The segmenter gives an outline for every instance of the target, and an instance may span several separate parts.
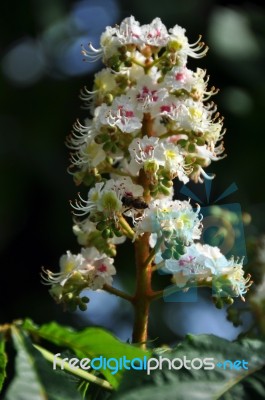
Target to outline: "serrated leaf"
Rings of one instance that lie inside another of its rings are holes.
[[[6,372],[7,358],[5,352],[5,344],[4,337],[1,333],[0,336],[0,392],[1,392],[4,381],[6,377]]]
[[[54,371],[51,366],[32,345],[28,337],[13,327],[12,330],[12,336],[15,348],[17,352],[15,363],[15,370],[16,374],[7,391],[4,400],[81,400],[82,398],[78,392],[76,383],[71,376],[61,371]]]
[[[262,370],[265,364],[265,343],[258,340],[244,339],[239,342],[232,342],[210,335],[188,335],[183,342],[178,345],[176,349],[163,352],[160,356],[166,358],[173,359],[177,358],[183,360],[188,360],[210,358],[214,359],[214,369],[206,370],[203,367],[199,369],[189,369],[183,368],[176,370],[167,368],[167,363],[163,364],[162,370],[157,369],[152,371],[147,375],[146,371],[129,371],[124,376],[118,391],[111,396],[111,400],[155,400],[180,400],[184,399],[195,400],[211,400],[220,399],[227,400],[239,398],[245,400],[251,398],[265,398],[265,385]],[[240,368],[241,369],[230,368],[231,363],[225,363],[225,369],[223,365],[226,360],[236,361],[237,360],[246,360],[248,369]],[[222,368],[215,365],[219,363],[222,363]],[[251,397],[246,397],[247,393],[251,393]],[[190,367],[191,363],[186,365]],[[200,363],[197,361],[196,366]]]
[[[26,320],[23,325],[23,329],[55,344],[69,349],[75,352],[78,358],[86,358],[84,357],[94,358],[102,356],[108,359],[114,357],[118,359],[124,356],[129,360],[136,358],[142,358],[145,356],[149,357],[150,353],[137,347],[120,341],[110,333],[100,328],[87,328],[81,331],[75,331],[70,328],[61,326],[55,322],[52,322],[38,327],[29,320]],[[123,374],[121,370],[117,373],[114,376],[109,369],[100,369],[102,373],[113,387],[117,388]]]

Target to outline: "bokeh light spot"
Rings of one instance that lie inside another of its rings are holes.
[[[39,80],[42,76],[44,72],[46,67],[44,58],[41,47],[34,39],[26,38],[18,43],[14,44],[12,48],[7,52],[2,61],[2,67],[3,71],[7,78],[15,84],[22,86],[27,86],[33,84]]]
[[[220,7],[215,10],[210,20],[209,27],[209,33],[210,39],[213,43],[214,50],[224,56],[231,59],[247,59],[251,57],[255,57],[259,55],[260,51],[257,41],[250,27],[249,21],[243,13],[227,8],[222,8]]]

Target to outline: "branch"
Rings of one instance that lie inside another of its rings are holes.
[[[176,286],[178,285],[173,285],[163,290],[161,290],[153,292],[151,299],[151,301],[160,299],[160,298],[182,291],[186,292],[190,289],[194,287],[211,287],[211,282],[210,284],[205,283],[205,281],[200,283],[198,282],[189,284],[188,286],[180,287]]]
[[[107,284],[104,284],[103,289],[105,291],[109,293],[113,294],[130,302],[134,301],[133,300],[133,297],[126,293],[122,291]]]
[[[157,241],[156,245],[155,246],[151,251],[149,254],[149,255],[145,261],[144,264],[145,267],[150,264],[153,260],[162,243],[164,238],[163,237],[162,235]],[[154,268],[152,268],[152,271],[156,269]]]

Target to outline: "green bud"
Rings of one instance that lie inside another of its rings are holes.
[[[186,144],[187,144],[187,140],[183,139],[181,139],[176,143],[183,148],[185,148]]]
[[[125,66],[127,67],[131,67],[132,66],[132,62],[130,60],[126,60],[124,63]]]
[[[170,249],[166,249],[161,255],[164,260],[172,258],[172,251]]]
[[[105,240],[106,239],[110,238],[111,233],[112,233],[110,229],[107,228],[103,230],[102,232],[102,236]]]
[[[168,230],[163,230],[163,236],[166,238],[170,238],[172,235],[172,231]],[[167,241],[166,243],[165,241],[165,246],[168,247],[172,246],[171,245],[171,243]]]
[[[90,299],[86,296],[83,296],[81,299],[82,302],[85,303],[89,303]]]
[[[179,259],[181,255],[174,249],[173,248],[172,255],[174,259],[179,260]]]
[[[198,146],[203,146],[205,143],[205,139],[199,137],[196,142]]]
[[[233,298],[229,297],[227,297],[223,299],[226,304],[231,305],[234,303],[234,302]]]
[[[179,255],[181,255],[185,254],[185,248],[182,244],[178,244],[174,246],[176,247],[174,248]]]
[[[191,152],[195,152],[196,148],[194,143],[190,143],[188,147],[188,151]]]
[[[223,305],[223,299],[220,297],[213,296],[215,297],[212,298],[216,308],[221,309],[222,309]]]
[[[157,188],[153,190],[150,190],[150,192],[151,196],[155,198],[157,196],[158,192],[158,188]]]
[[[159,191],[165,195],[167,196],[170,195],[171,191],[162,184],[160,183],[159,187]]]
[[[112,153],[116,153],[118,149],[116,144],[114,143],[112,143],[111,150]]]
[[[111,151],[111,150],[113,143],[110,141],[106,142],[105,142],[103,146],[103,150],[106,151]]]
[[[170,188],[174,185],[173,184],[172,180],[163,179],[162,182],[162,183],[165,187]]]
[[[115,236],[120,237],[124,234],[121,232],[122,231],[117,228],[113,228],[113,234],[114,232]]]
[[[101,221],[97,223],[96,228],[97,230],[102,231],[106,228],[106,223],[105,221]]]
[[[63,297],[63,301],[67,302],[72,301],[74,297],[73,293],[67,292],[69,293],[64,294]]]
[[[103,102],[109,105],[113,102],[113,95],[110,93],[109,93],[105,95],[103,99]]]
[[[86,311],[87,309],[87,305],[84,303],[79,303],[78,306],[81,311]]]
[[[121,60],[120,62],[119,55],[117,54],[109,58],[107,62],[107,66],[108,66],[114,70],[114,71],[118,72],[121,65]]]
[[[119,52],[122,54],[126,53],[127,51],[127,47],[126,46],[122,46],[118,48]]]

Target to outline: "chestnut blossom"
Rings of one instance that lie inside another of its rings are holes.
[[[72,205],[74,216],[74,232],[80,245],[84,246],[79,254],[66,253],[60,260],[61,273],[44,272],[46,283],[52,285],[51,294],[57,301],[85,308],[79,297],[80,292],[86,287],[96,290],[111,284],[115,270],[111,256],[116,254],[116,246],[128,238],[133,241],[148,238],[156,268],[162,268],[173,275],[173,279],[177,286],[195,285],[197,280],[211,281],[218,296],[243,296],[251,284],[249,276],[244,277],[241,260],[227,259],[217,247],[199,244],[203,222],[199,206],[194,209],[189,201],[174,200],[174,178],[186,185],[191,180],[202,183],[204,179],[214,179],[205,170],[211,163],[224,157],[222,120],[214,103],[207,101],[218,92],[214,87],[208,88],[209,79],[205,70],[198,68],[194,71],[187,67],[188,58],[202,58],[208,50],[200,38],[193,44],[189,43],[185,29],[177,25],[168,30],[158,17],[148,24],[141,25],[132,15],[113,27],[107,26],[100,39],[100,48],[96,49],[91,43],[82,48],[83,55],[90,61],[102,60],[106,67],[96,73],[92,90],[84,87],[80,96],[91,115],[81,124],[78,120],[74,125],[72,134],[67,138],[74,178],[77,184],[83,183],[89,187],[86,197],[80,194]]]
[[[142,114],[136,111],[130,101],[130,98],[124,95],[121,96],[116,98],[111,106],[107,106],[106,104],[103,104],[95,110],[96,123],[98,130],[102,126],[106,126],[115,127],[119,128],[121,132],[128,133],[132,133],[142,128],[142,124],[141,120]]]
[[[91,214],[98,212],[102,212],[105,216],[114,216],[122,211],[123,208],[122,199],[127,193],[132,193],[136,196],[141,196],[143,193],[143,188],[139,185],[133,184],[130,177],[125,177],[116,180],[112,179],[108,180],[105,184],[102,182],[96,183],[95,187],[91,189],[88,193],[88,199],[86,200],[79,195],[79,199],[72,206],[75,211],[75,215],[82,216],[82,215]]]
[[[194,73],[190,70],[184,66],[175,66],[165,77],[164,82],[165,86],[167,86],[170,91],[174,91],[182,89],[186,89],[189,93],[195,84],[196,80],[194,77]]]
[[[185,170],[185,161],[181,150],[178,146],[171,143],[160,141],[159,145],[156,148],[154,152],[154,157],[157,162],[164,170],[169,171],[172,177],[176,177],[185,184],[189,181],[188,174],[187,176],[188,169]]]
[[[131,173],[136,174],[147,164],[150,164],[152,161],[155,167],[156,165],[155,170],[159,169],[158,168],[158,164],[155,158],[155,150],[158,144],[159,139],[155,137],[150,137],[144,136],[142,139],[140,138],[133,139],[129,146],[129,150],[131,158],[130,163],[128,168]]]
[[[54,273],[48,270],[44,270],[43,277],[44,283],[50,285],[59,285],[62,287],[66,287],[68,282],[73,279],[83,284],[84,288],[89,288],[93,290],[102,289],[103,285],[112,283],[112,276],[116,274],[116,271],[113,265],[113,259],[104,254],[100,254],[96,249],[92,247],[82,248],[80,253],[76,255],[68,251],[65,255],[61,256],[59,264],[60,264],[60,272]]]
[[[184,65],[186,62],[187,56],[194,58],[200,58],[206,55],[208,49],[206,46],[204,49],[204,43],[200,43],[201,36],[194,44],[189,44],[188,40],[185,34],[186,30],[178,25],[176,25],[172,28],[168,30],[170,35],[168,46],[173,48],[179,51],[179,60],[181,65]]]
[[[145,75],[139,79],[135,87],[129,90],[127,94],[131,99],[134,105],[135,104],[137,109],[143,112],[149,112],[153,115],[152,111],[154,107],[162,103],[164,98],[168,96],[168,92],[167,89],[153,81],[151,77]]]
[[[167,239],[172,238],[179,240],[184,243],[192,243],[195,239],[199,239],[201,234],[201,221],[199,215],[199,207],[195,212],[188,201],[171,200],[164,198],[166,199],[158,199],[150,202],[149,207],[144,211],[142,216],[138,222],[136,228],[138,235],[145,232],[151,232],[151,242],[156,240],[158,237],[163,236]]]
[[[198,242],[186,247],[186,252],[177,259],[172,258],[164,260],[160,251],[158,252],[155,259],[155,263],[159,265],[162,270],[173,275],[172,279],[178,286],[182,287],[191,282],[204,280],[212,283],[214,291],[216,283],[218,288],[218,282],[226,281],[226,285],[229,282],[230,289],[233,297],[240,297],[244,300],[243,296],[247,291],[252,282],[250,282],[250,276],[244,277],[242,261],[236,261],[232,258],[228,259],[223,255],[218,247],[207,245],[203,245]],[[220,295],[223,295],[221,289]]]

